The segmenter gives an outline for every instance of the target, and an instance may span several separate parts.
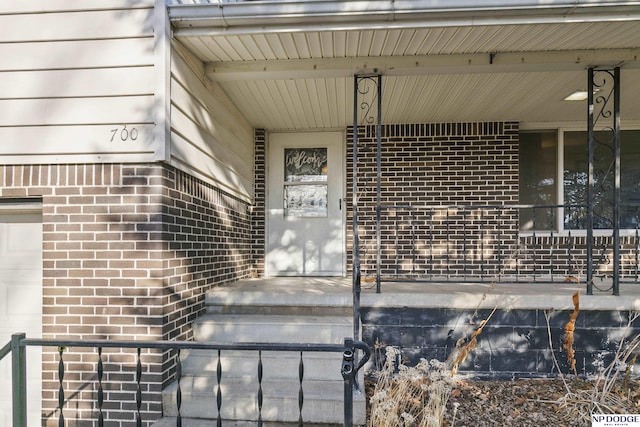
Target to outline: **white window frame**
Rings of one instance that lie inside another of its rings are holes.
[[[556,132],[557,138],[557,168],[556,172],[557,186],[557,205],[564,206],[564,134],[567,132],[580,131],[585,131],[585,126],[576,124],[574,125],[559,124],[554,126],[549,124],[542,124],[538,125],[534,124],[521,124],[520,128],[520,132]],[[575,237],[582,237],[587,235],[587,229],[576,229],[566,230],[564,227],[564,207],[559,207],[556,217],[556,230],[535,230],[519,231],[519,237],[525,237],[538,236],[542,237],[554,235],[553,236],[565,237],[570,234]],[[614,229],[593,229],[593,236],[598,237],[606,237],[612,235]],[[640,122],[632,122],[621,127],[621,131],[636,130],[640,130]],[[636,236],[636,229],[628,229],[620,228],[620,237]]]

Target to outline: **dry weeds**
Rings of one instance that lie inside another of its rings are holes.
[[[567,354],[567,359],[571,369],[575,376],[577,377],[574,343],[574,339],[575,323],[580,311],[579,306],[579,291],[574,293],[572,298],[574,309],[570,316],[569,320],[564,327],[565,335],[563,342],[563,348]]]
[[[373,427],[436,427],[442,425],[447,403],[454,385],[454,381],[445,369],[444,363],[435,360],[427,361],[423,359],[414,367],[408,367],[400,361],[400,351],[392,347],[387,347],[385,363],[382,370],[378,372],[378,377],[370,397],[370,412],[368,426]]]
[[[481,321],[479,325],[472,333],[469,338],[465,337],[461,338],[457,341],[455,350],[446,362],[451,363],[450,371],[452,375],[456,375],[459,365],[464,362],[469,354],[476,349],[478,336],[482,333],[485,326],[496,311],[497,307],[494,308],[487,318]],[[475,316],[475,312],[473,318]]]
[[[638,388],[639,381],[631,379],[631,372],[637,359],[640,348],[640,333],[628,339],[622,339],[619,343],[612,361],[606,366],[602,366],[595,379],[589,381],[590,387],[586,389],[573,387],[565,381],[567,392],[558,402],[559,406],[570,415],[577,418],[581,418],[588,421],[591,414],[631,414],[638,413],[640,408],[640,392]],[[640,317],[640,313],[635,312],[629,314],[624,335],[626,336],[636,320]]]
[[[507,425],[511,427],[540,426],[560,426],[573,427],[590,426],[590,413],[600,413],[635,414],[640,413],[640,379],[632,377],[632,370],[640,353],[640,334],[620,342],[610,364],[603,366],[595,377],[587,380],[579,378],[576,371],[573,353],[575,322],[579,313],[579,298],[576,293],[573,297],[574,308],[564,329],[563,347],[567,354],[573,375],[571,380],[562,374],[558,362],[553,358],[559,377],[552,379],[523,379],[515,381],[478,381],[457,379],[453,377],[458,365],[475,349],[477,339],[493,313],[481,321],[468,340],[460,341],[448,363],[422,360],[416,367],[404,366],[400,350],[386,346],[386,358],[375,384],[369,383],[367,387],[370,405],[369,427],[450,427]],[[640,317],[640,313],[630,313],[626,329],[623,336],[627,336],[635,321]],[[553,350],[551,331],[549,324],[550,313],[546,313],[549,348]],[[377,343],[376,351],[380,352],[383,348],[383,343]]]

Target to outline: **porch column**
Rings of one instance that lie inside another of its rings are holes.
[[[594,270],[606,260],[607,245],[604,241],[599,249],[594,247],[594,229],[612,229],[613,256],[612,277],[612,295],[619,295],[620,253],[620,79],[620,67],[612,69],[604,69],[588,68],[588,153],[587,220],[587,294],[592,295]],[[594,254],[594,250],[599,251],[599,255]]]
[[[381,97],[382,75],[354,75],[353,110],[353,158],[352,171],[353,177],[352,188],[353,238],[353,267],[354,325],[354,338],[358,340],[360,323],[359,314],[360,306],[361,274],[360,241],[358,216],[359,210],[358,181],[359,177],[358,168],[358,145],[359,131],[362,126],[370,126],[376,122],[377,160],[376,233],[377,256],[376,261],[376,290],[380,294],[380,239],[381,171]]]

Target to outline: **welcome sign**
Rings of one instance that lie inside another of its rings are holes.
[[[291,182],[327,181],[327,148],[292,148],[290,149],[285,149],[285,182]]]

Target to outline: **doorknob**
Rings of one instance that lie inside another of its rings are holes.
[[[339,198],[339,210],[342,210],[342,198]]]

